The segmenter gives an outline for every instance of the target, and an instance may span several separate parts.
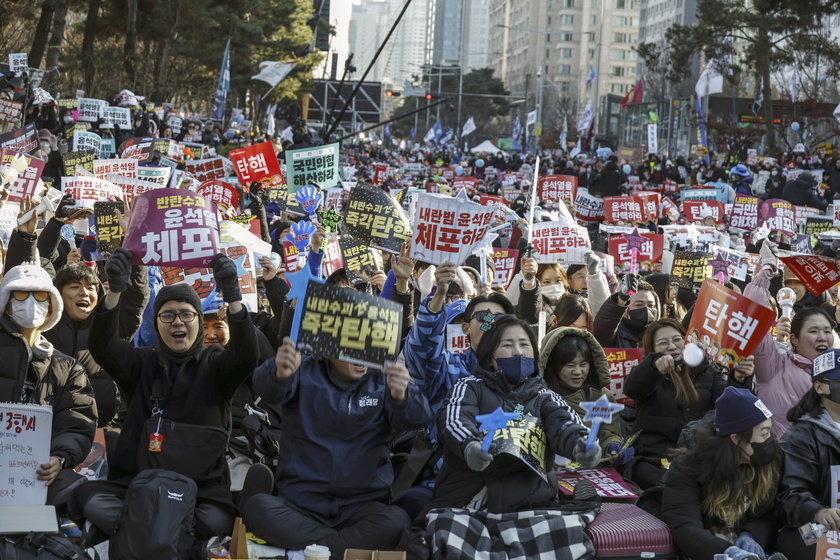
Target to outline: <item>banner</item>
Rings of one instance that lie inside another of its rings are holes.
[[[574,486],[582,480],[589,480],[594,486],[599,496],[603,498],[612,498],[625,499],[638,497],[624,481],[620,474],[614,468],[603,467],[599,468],[570,470],[566,469],[558,473],[559,488],[565,495],[573,495]]]
[[[36,472],[50,456],[53,414],[52,407],[33,404],[0,403],[0,451],[2,451],[3,483],[0,489],[0,506],[46,505],[47,489],[43,481],[38,481]]]
[[[221,213],[226,214],[230,208],[237,208],[240,196],[237,190],[232,186],[225,182],[217,180],[209,180],[203,182],[196,190],[197,193],[214,202]]]
[[[715,224],[722,224],[725,211],[724,204],[717,201],[705,201],[687,200],[683,202],[683,211],[686,221],[699,222],[703,222],[705,214],[710,214]]]
[[[400,351],[403,309],[401,304],[376,296],[316,281],[309,280],[303,300],[296,305],[303,306],[296,345],[299,350],[320,358],[337,359],[347,362],[377,368],[382,368],[387,360],[395,360]]]
[[[814,296],[819,296],[827,290],[840,282],[840,273],[837,269],[834,259],[813,255],[800,255],[779,258],[785,264]]]
[[[224,179],[227,175],[224,166],[222,157],[212,157],[214,158],[188,160],[185,164],[185,170],[193,175],[197,181],[204,182],[216,179]]]
[[[323,146],[286,151],[285,156],[287,179],[287,184],[290,192],[296,192],[299,188],[315,184],[321,187],[327,188],[336,186],[340,181],[338,173],[339,149],[338,142]]]
[[[640,348],[629,349],[611,348],[603,348],[608,362],[609,370],[611,381],[609,388],[615,398],[616,402],[627,405],[634,405],[635,401],[626,396],[623,389],[625,379],[632,369],[642,361],[644,357],[644,350]]]
[[[578,184],[578,177],[566,175],[547,175],[538,179],[538,197],[540,201],[561,201],[570,203],[576,200],[576,196]]]
[[[712,267],[706,262],[714,257],[712,253],[692,251],[684,251],[678,250],[674,252],[674,260],[671,273],[671,279],[681,287],[690,289],[700,285],[712,275]]]
[[[633,196],[613,196],[613,197],[603,197],[604,213],[604,221],[616,224],[633,224],[640,225],[645,223],[641,200]]]
[[[722,201],[718,195],[718,190],[714,188],[691,188],[680,192],[681,202],[685,202],[687,200],[691,200]]]
[[[514,249],[494,249],[492,256],[493,261],[494,275],[492,286],[493,289],[500,288],[507,290],[513,278],[519,255],[519,251]]]
[[[122,158],[130,159],[134,159],[141,163],[149,162],[153,159],[155,151],[155,137],[135,137],[125,141],[117,150]]]
[[[141,194],[133,204],[131,224],[125,238],[124,245],[133,255],[132,264],[150,266],[206,267],[216,254],[219,243],[219,228],[214,204],[198,194],[178,189],[161,188]]]
[[[713,280],[707,278],[703,283],[695,305],[686,340],[699,345],[704,351],[710,361],[730,368],[744,357],[752,355],[777,318],[774,311],[732,291]]]
[[[478,243],[483,240],[492,222],[496,209],[469,202],[463,202],[449,197],[429,194],[420,194],[415,223],[415,232],[412,240],[410,257],[437,265],[449,261],[460,264],[471,254]]]
[[[605,212],[603,199],[590,194],[587,189],[578,189],[575,196],[574,204],[575,218],[581,222],[596,223],[604,220]]]
[[[77,165],[92,173],[94,172],[93,162],[95,158],[95,153],[91,150],[87,151],[81,152],[69,152],[63,156],[64,174],[66,176],[74,176]]]
[[[566,250],[583,247],[590,248],[591,246],[587,230],[575,224],[569,224],[563,221],[543,222],[539,224],[534,224],[532,243],[536,252],[534,256],[538,263],[545,264],[560,262],[564,261]]]
[[[24,196],[32,196],[37,192],[38,183],[46,163],[45,161],[31,156],[25,156],[27,163],[27,168],[19,174],[16,180],[8,189],[10,193],[9,195],[8,202],[20,202]],[[0,149],[0,165],[9,164],[20,153],[6,149]]]
[[[110,174],[118,175],[130,178],[137,178],[137,161],[130,159],[99,159],[93,161],[93,172],[96,177],[103,180],[107,180],[107,176]]]
[[[370,185],[358,184],[351,190],[345,211],[344,222],[345,232],[351,235],[360,243],[395,254],[399,254],[403,243],[411,240],[411,232],[407,216],[398,203],[391,197],[380,189]]]
[[[243,188],[247,189],[253,181],[259,181],[269,188],[277,187],[285,183],[280,165],[271,142],[264,142],[255,145],[233,150],[227,155],[233,164],[237,176]]]
[[[664,235],[651,233],[640,233],[646,240],[637,254],[636,258],[638,270],[651,270],[654,264],[661,262],[664,244]],[[625,271],[629,271],[632,257],[626,241],[623,236],[618,235],[609,237],[609,254],[613,256],[616,264],[620,264]]]
[[[28,124],[22,128],[0,135],[0,148],[5,148],[22,153],[28,153],[37,149],[39,146],[38,132],[34,124]]]
[[[382,261],[380,252],[358,242],[348,235],[339,236],[339,247],[344,267],[348,280],[351,285],[370,282],[370,278],[378,271],[383,271]]]
[[[162,188],[162,186],[157,183],[140,179],[127,177],[120,175],[109,174],[106,178],[107,181],[119,187],[122,191],[123,195],[132,199],[147,191]]]
[[[759,205],[758,212],[758,222],[765,225],[772,231],[779,231],[789,236],[793,236],[796,231],[795,217],[792,203],[779,199],[769,199],[764,201]]]
[[[752,231],[758,227],[758,198],[738,194],[735,198],[729,221],[729,227],[736,228],[748,231]]]
[[[75,201],[77,206],[83,206],[92,207],[95,201],[121,198],[123,195],[122,189],[110,182],[94,177],[62,177],[61,182],[61,191],[70,195]]]

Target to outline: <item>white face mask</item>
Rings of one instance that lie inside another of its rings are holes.
[[[42,326],[46,320],[49,314],[50,301],[38,302],[31,294],[26,300],[22,301],[12,300],[10,317],[19,326],[25,328],[36,328]]]
[[[541,295],[550,302],[554,303],[564,294],[565,290],[564,286],[561,284],[553,284],[555,285],[541,286],[539,290]]]

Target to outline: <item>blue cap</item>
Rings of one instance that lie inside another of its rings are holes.
[[[447,306],[446,307],[446,320],[447,324],[451,323],[455,319],[460,315],[461,315],[465,312],[468,302],[468,301],[464,299],[460,299],[455,301]]]

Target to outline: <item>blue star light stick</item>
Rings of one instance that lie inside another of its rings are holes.
[[[599,430],[602,423],[610,423],[612,419],[613,414],[624,409],[624,404],[610,402],[604,394],[596,401],[581,402],[580,407],[587,411],[583,421],[591,421],[592,422],[585,449],[590,450],[597,440]]]
[[[505,413],[500,406],[493,412],[489,414],[475,416],[475,420],[479,422],[479,430],[483,431],[487,430],[487,433],[481,447],[482,451],[488,452],[497,431],[506,427],[509,420],[514,420],[520,416],[516,413]]]

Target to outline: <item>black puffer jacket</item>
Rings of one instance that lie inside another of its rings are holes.
[[[590,181],[590,192],[604,197],[620,195],[619,188],[623,182],[620,171],[616,163],[609,159],[605,164],[604,168],[595,180]]]
[[[827,206],[827,201],[817,196],[813,190],[811,180],[803,179],[801,176],[792,181],[788,181],[783,190],[782,194],[782,198],[794,205],[807,206],[824,210]]]
[[[431,507],[465,507],[485,485],[487,489],[486,503],[488,511],[496,513],[533,509],[557,501],[558,485],[553,469],[555,452],[571,459],[578,439],[587,437],[588,431],[578,416],[560,396],[546,388],[538,374],[528,378],[511,390],[502,372],[489,372],[476,365],[473,376],[462,378],[453,386],[437,414],[439,437],[444,446],[444,462],[436,481]],[[475,419],[477,415],[488,414],[500,407],[506,412],[514,412],[518,404],[522,406],[522,415],[530,414],[539,420],[547,441],[545,452],[545,463],[549,466],[546,481],[520,460],[504,454],[497,456],[483,472],[475,472],[470,469],[464,457],[464,450],[471,441],[481,442],[483,438]]]
[[[42,338],[32,350],[32,357],[30,361],[26,344],[13,323],[5,315],[0,318],[0,389],[0,401],[22,402],[24,383],[27,378],[36,384],[28,403],[51,405],[53,409],[52,434],[50,455],[65,459],[65,467],[72,468],[82,462],[91,449],[97,422],[97,411],[92,389],[83,368],[75,359],[55,351],[50,343]],[[47,457],[36,458],[46,463]]]

